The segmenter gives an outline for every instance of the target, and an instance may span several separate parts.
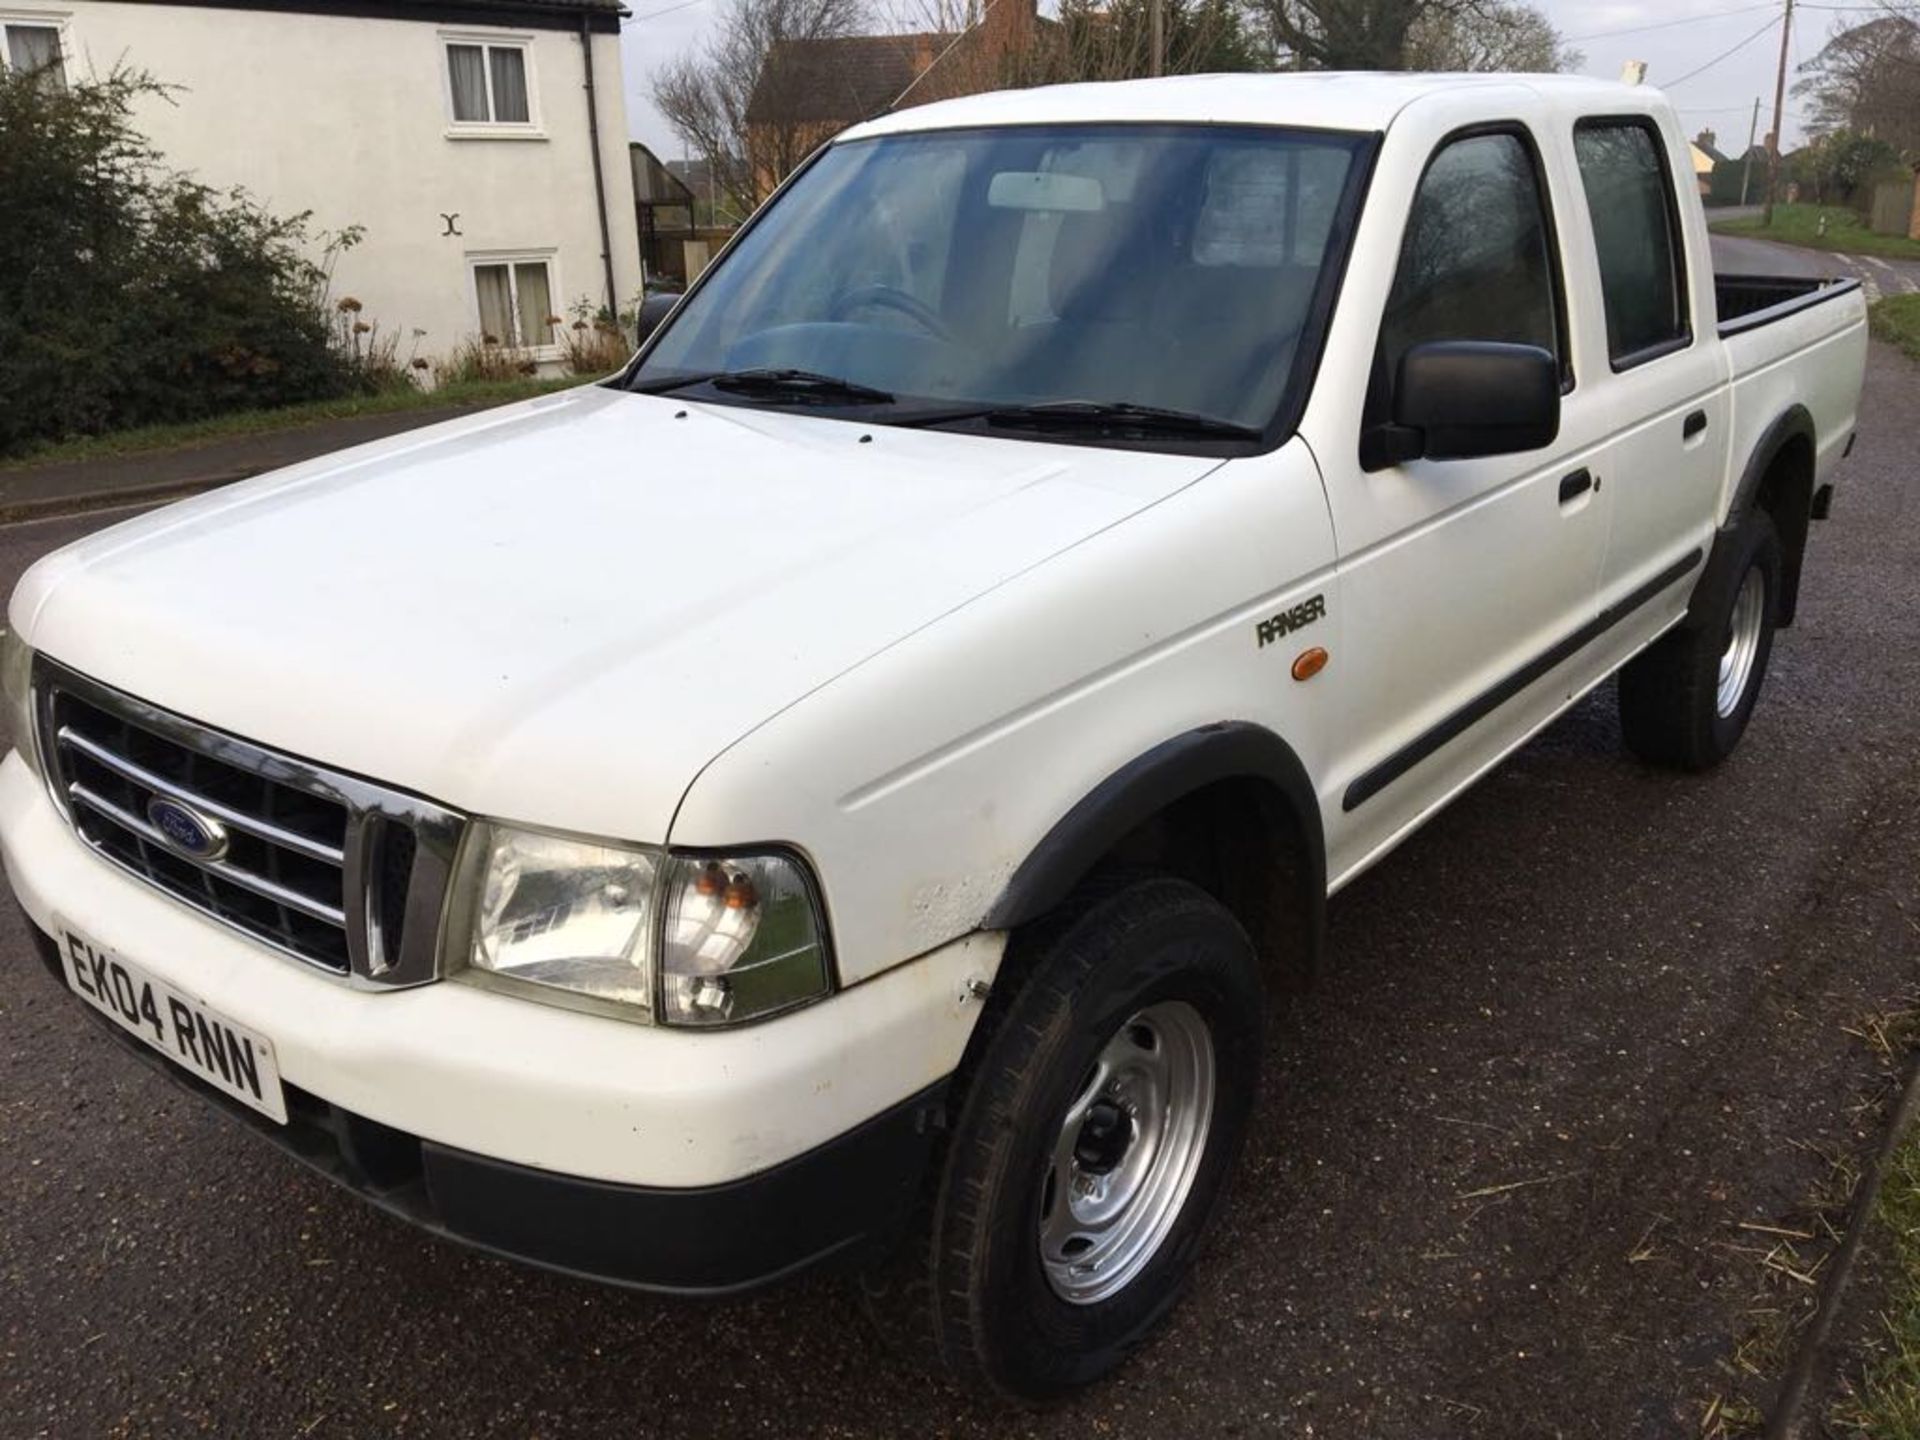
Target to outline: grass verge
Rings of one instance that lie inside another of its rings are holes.
[[[1720,233],[1748,236],[1820,250],[1920,260],[1920,241],[1872,231],[1863,226],[1858,215],[1846,207],[1787,204],[1775,206],[1773,225],[1764,225],[1759,217],[1712,222],[1710,229]],[[1826,234],[1820,234],[1820,218],[1826,217]]]
[[[1852,1383],[1827,1419],[1830,1432],[1856,1434],[1880,1440],[1920,1440],[1920,1134],[1911,1133],[1901,1142],[1885,1175],[1873,1218],[1887,1282],[1877,1346],[1859,1381]]]
[[[1869,313],[1871,332],[1876,337],[1894,344],[1913,360],[1920,361],[1920,294],[1906,294],[1883,298],[1872,306]]]
[[[1829,1292],[1829,1267],[1838,1257],[1843,1267],[1852,1213],[1870,1160],[1849,1144],[1825,1145],[1789,1135],[1784,1141],[1818,1161],[1817,1173],[1800,1200],[1769,1217],[1737,1220],[1716,1246],[1752,1265],[1744,1327],[1722,1365],[1723,1384],[1707,1402],[1698,1430],[1699,1440],[1752,1440],[1769,1433],[1767,1411],[1784,1400],[1782,1385],[1793,1373],[1806,1345],[1832,1343],[1820,1335],[1821,1307],[1837,1297]],[[1865,1047],[1879,1076],[1844,1105],[1856,1138],[1900,1122],[1908,1056],[1920,1041],[1920,1007],[1912,996],[1861,1013],[1843,1029]],[[1861,1392],[1858,1381],[1851,1381],[1838,1398],[1822,1401],[1827,1427],[1808,1433],[1869,1436],[1876,1440],[1920,1440],[1920,1429],[1884,1432],[1853,1423]],[[1886,1167],[1876,1202],[1877,1215],[1903,1183],[1898,1162]],[[1910,1136],[1904,1148],[1920,1178],[1920,1151]],[[1914,1323],[1920,1324],[1920,1268],[1915,1269]],[[1920,1332],[1916,1332],[1914,1377],[1920,1381]],[[1920,1190],[1914,1190],[1915,1226],[1920,1226]],[[1920,1228],[1911,1237],[1920,1250]],[[1884,1139],[1872,1146],[1877,1158]],[[1911,1393],[1920,1406],[1920,1387]]]
[[[523,379],[448,383],[431,392],[410,389],[314,402],[276,409],[245,411],[184,423],[143,427],[49,443],[0,462],[0,472],[51,464],[161,453],[228,438],[297,429],[336,420],[409,411],[453,407],[487,408],[587,383],[578,376],[549,379]]]

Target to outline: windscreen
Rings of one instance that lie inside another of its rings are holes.
[[[629,382],[643,389],[691,376],[794,369],[870,387],[910,410],[909,401],[1019,407],[1066,402],[1164,407],[1262,429],[1275,417],[1307,327],[1363,136],[1251,126],[1026,126],[907,134],[841,143],[828,150],[762,215],[682,309]]]

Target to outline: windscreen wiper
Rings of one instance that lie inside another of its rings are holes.
[[[732,371],[706,372],[654,382],[642,381],[630,387],[641,393],[662,394],[704,383],[723,391],[755,398],[796,399],[828,403],[884,405],[894,403],[892,393],[828,374],[795,368],[752,368]]]
[[[918,417],[905,417],[902,423],[930,426],[976,418],[998,427],[1113,433],[1180,435],[1214,439],[1257,440],[1263,437],[1260,429],[1202,413],[1124,402],[1100,402],[1071,400],[1021,405],[949,410]]]

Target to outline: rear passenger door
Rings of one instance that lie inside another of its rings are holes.
[[[1682,609],[1691,586],[1680,583],[1712,529],[1730,416],[1719,348],[1700,339],[1713,334],[1711,264],[1689,255],[1667,142],[1651,115],[1582,116],[1571,127],[1572,154],[1581,183],[1581,225],[1592,244],[1569,248],[1593,278],[1579,290],[1603,298],[1603,324],[1588,327],[1582,365],[1604,403],[1613,433],[1607,479],[1613,498],[1612,526],[1599,582],[1602,606],[1623,618],[1608,646],[1622,659]]]

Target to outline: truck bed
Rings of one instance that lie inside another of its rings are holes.
[[[1719,334],[1724,337],[1751,330],[1858,288],[1858,280],[1850,278],[1815,279],[1799,276],[1728,275],[1716,274],[1714,278]]]

